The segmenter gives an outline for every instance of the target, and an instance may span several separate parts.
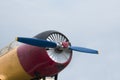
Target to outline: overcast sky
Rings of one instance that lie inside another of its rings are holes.
[[[59,74],[59,80],[112,80],[120,80],[120,1],[118,0],[0,0],[0,48],[2,48],[10,42],[14,40],[16,36],[22,36],[31,37],[41,32],[48,30],[56,30],[61,32],[67,36],[70,40],[73,46],[74,45],[81,46],[96,49],[100,51],[100,55],[93,55],[74,52],[73,58],[69,66],[63,71]]]

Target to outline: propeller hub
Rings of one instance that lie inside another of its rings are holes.
[[[62,53],[64,51],[62,50],[66,50],[64,49],[69,47],[69,42],[58,42],[57,45],[56,49],[55,47],[55,52],[58,53]]]
[[[58,45],[55,49],[55,52],[58,53],[62,53],[63,51],[63,47],[59,46]]]
[[[69,42],[62,42],[63,49],[64,48],[68,48],[69,44]]]

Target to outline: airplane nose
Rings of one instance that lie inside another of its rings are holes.
[[[67,66],[70,62],[72,57],[72,51],[70,50],[64,50],[59,54],[58,55],[55,51],[55,48],[44,47],[40,47],[27,44],[22,44],[24,45],[19,46],[17,52],[18,57],[21,64],[24,69],[29,75],[34,76],[35,76],[35,72],[38,72],[42,77],[45,76],[53,76],[57,74]],[[57,40],[59,42],[63,42],[62,45],[63,47],[67,47],[69,46],[67,42],[69,42],[69,40],[62,34],[56,31],[48,31],[41,33],[35,36],[34,38],[38,39],[47,40],[49,43],[49,41],[53,41],[54,43],[54,40],[57,44]],[[69,54],[70,52],[71,54]]]

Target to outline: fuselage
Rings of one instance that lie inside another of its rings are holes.
[[[0,80],[30,80],[31,78],[31,76],[27,74],[21,65],[18,58],[17,51],[17,47],[13,49],[0,57],[0,66],[1,64],[0,69]]]

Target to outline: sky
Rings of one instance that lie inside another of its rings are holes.
[[[92,48],[98,50],[99,50],[100,54],[98,55],[94,55],[75,52],[73,52],[73,55],[71,63],[59,74],[59,79],[57,80],[75,80],[73,79],[80,80],[120,80],[120,49],[120,35],[119,37],[120,31],[120,1],[118,0],[65,0],[0,0],[0,48],[2,48],[8,44],[15,39],[15,37],[19,36],[32,37],[41,32],[48,30],[56,30],[66,35],[69,39],[73,46],[74,45],[84,47]]]

